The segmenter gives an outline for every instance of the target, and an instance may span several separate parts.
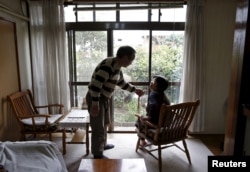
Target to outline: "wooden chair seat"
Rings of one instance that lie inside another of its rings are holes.
[[[22,132],[35,132],[33,131],[40,132],[45,132],[49,131],[47,132],[52,132],[58,129],[58,124],[54,123],[56,124],[52,124],[48,126],[48,127],[47,129],[45,125],[39,125],[35,126],[35,129],[33,125],[28,125],[24,124],[24,131]]]
[[[138,140],[136,146],[136,153],[140,149],[149,154],[157,160],[158,160],[159,172],[163,171],[162,170],[162,159],[161,155],[163,149],[168,148],[172,146],[176,147],[185,153],[190,164],[191,164],[191,160],[185,139],[188,137],[188,130],[191,123],[194,117],[196,110],[199,105],[200,101],[197,100],[193,102],[188,102],[172,105],[167,105],[163,104],[161,107],[158,126],[148,121],[140,122],[141,115],[136,115],[138,118],[138,125],[137,130]],[[142,139],[146,140],[151,144],[146,146],[144,145],[140,145],[140,140]],[[179,145],[175,143],[180,141],[182,141],[183,147],[179,146]],[[157,146],[155,148],[149,147],[151,145]],[[158,152],[158,155],[154,154],[154,150]]]
[[[33,121],[37,126],[42,125],[46,125],[46,118],[42,115],[43,116],[35,115],[37,116],[33,118],[33,117],[23,119],[20,121],[26,125],[33,125]],[[48,118],[48,123],[49,125],[53,124],[52,125],[57,122],[61,117],[62,119],[63,114],[52,114],[54,115],[50,115]]]

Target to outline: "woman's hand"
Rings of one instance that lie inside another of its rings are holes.
[[[145,116],[140,116],[140,120],[143,121],[149,120],[149,117],[144,115]]]

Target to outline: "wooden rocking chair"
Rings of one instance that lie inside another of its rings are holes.
[[[21,128],[21,136],[20,140],[23,141],[27,140],[26,139],[26,134],[33,135],[35,139],[38,134],[48,134],[49,136],[50,141],[52,141],[52,133],[62,133],[62,137],[63,141],[62,140],[63,143],[65,139],[65,135],[63,129],[58,129],[58,124],[59,120],[63,117],[63,110],[64,106],[60,104],[53,104],[42,106],[35,106],[32,94],[30,90],[28,90],[24,91],[16,92],[8,96],[8,100],[10,101],[12,107],[17,120]],[[41,108],[46,108],[48,113],[49,114],[40,114],[38,110]]]
[[[162,105],[161,107],[159,119],[159,124],[155,125],[148,121],[146,121],[142,124],[140,121],[140,115],[136,115],[138,118],[138,126],[137,131],[138,139],[136,147],[136,153],[140,149],[148,153],[152,156],[157,160],[158,160],[159,172],[163,171],[162,170],[162,159],[161,154],[162,154],[161,150],[170,147],[175,146],[181,150],[185,153],[190,164],[191,164],[191,160],[190,156],[185,139],[187,138],[188,130],[191,123],[195,114],[196,110],[199,105],[200,101],[198,100],[192,102],[188,102],[172,105]],[[150,144],[146,146],[144,145],[140,145],[141,138],[147,140]],[[174,143],[182,141],[184,148]],[[157,156],[151,152],[158,151],[158,156]],[[149,145],[155,145],[154,146]]]

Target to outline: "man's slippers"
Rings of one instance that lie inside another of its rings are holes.
[[[112,144],[107,144],[104,146],[104,150],[106,150],[114,148],[114,145]]]

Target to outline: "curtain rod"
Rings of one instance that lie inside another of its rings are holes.
[[[92,3],[97,4],[118,4],[116,3],[123,4],[144,4],[142,3],[151,4],[149,3],[154,4],[154,3],[161,4],[173,4],[177,3],[178,5],[178,3],[187,4],[187,0],[166,0],[158,1],[160,0],[150,1],[123,1],[117,0],[119,1],[102,0],[98,1],[86,0],[65,0],[64,3],[65,5],[80,4],[94,4]]]
[[[71,3],[69,2],[78,3],[169,3],[182,2],[186,3],[188,1],[186,0],[147,0],[149,1],[143,0],[113,0],[115,1],[109,0],[64,0],[65,3]]]
[[[118,10],[116,11],[121,10],[136,10],[151,9],[158,9],[173,8],[183,8],[183,5],[175,5],[171,6],[153,6],[137,7],[118,7],[120,8],[114,7],[79,7],[72,9],[75,11],[88,11],[92,10],[96,11],[103,10]]]

